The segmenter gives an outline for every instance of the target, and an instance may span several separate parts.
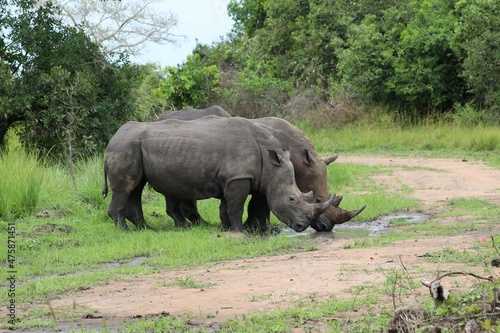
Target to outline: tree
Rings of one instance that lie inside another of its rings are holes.
[[[218,93],[219,79],[219,73],[216,65],[205,65],[202,60],[199,54],[196,53],[187,57],[187,59],[183,64],[176,67],[169,67],[165,68],[166,78],[160,85],[155,94],[162,96],[168,106],[174,109],[181,109],[187,107],[203,108],[208,106]]]
[[[13,127],[22,134],[23,141],[37,147],[40,151],[56,155],[65,154],[70,150],[73,155],[84,155],[103,149],[107,141],[120,125],[133,117],[134,101],[131,91],[136,82],[137,67],[129,65],[126,58],[120,57],[113,58],[102,54],[97,44],[93,43],[87,35],[78,29],[64,25],[57,15],[57,8],[48,3],[38,7],[34,1],[10,0],[0,0],[11,10],[5,13],[1,28],[2,33],[0,75],[4,79],[0,83],[2,114],[0,114],[0,144],[4,144],[4,137],[7,129]]]
[[[498,1],[492,0],[479,1],[477,0],[470,1],[458,0],[455,5],[455,33],[453,37],[453,49],[463,60],[463,71],[461,75],[466,81],[471,93],[473,93],[477,104],[490,108],[498,117],[500,114],[500,5]]]
[[[228,13],[235,22],[235,28],[236,32],[244,34],[250,38],[254,36],[255,32],[259,29],[263,28],[267,16],[266,11],[264,6],[265,0],[230,0],[228,7]]]
[[[452,49],[451,42],[454,19],[452,13],[454,0],[445,1],[431,0],[420,1],[416,0],[386,9],[382,16],[368,15],[359,23],[351,26],[348,48],[339,52],[340,61],[339,68],[344,84],[360,94],[370,102],[388,104],[398,108],[412,111],[417,110],[422,116],[429,110],[448,110],[457,102],[461,101],[465,98],[466,85],[460,74],[461,70],[460,59]]]
[[[91,38],[93,42],[103,47],[106,53],[119,52],[126,52],[130,55],[138,55],[147,42],[162,44],[175,44],[179,36],[171,32],[178,22],[177,18],[173,13],[163,11],[153,7],[162,1],[157,0],[129,0],[125,1],[103,0],[43,0],[43,3],[51,2],[60,7],[62,16],[68,19],[75,26],[81,26]]]

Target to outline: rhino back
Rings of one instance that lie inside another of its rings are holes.
[[[305,134],[299,129],[287,121],[283,119],[275,117],[267,117],[263,118],[252,119],[253,122],[267,126],[272,130],[273,135],[277,138],[284,149],[290,150],[292,155],[301,154],[304,148],[307,148],[315,158],[320,159],[319,155],[316,151],[313,144]]]
[[[212,115],[215,116],[228,118],[232,116],[227,112],[221,108],[217,106],[212,106],[205,109],[186,108],[178,111],[174,111],[164,115],[157,120],[175,119],[184,120],[193,120]]]
[[[251,123],[233,118],[222,118],[209,121],[190,121],[166,120],[150,124],[141,146],[145,177],[158,192],[181,199],[191,200],[195,192],[195,198],[220,197],[225,183],[232,179],[248,178],[253,182],[261,177],[260,173],[262,161],[259,145],[255,139]],[[223,120],[235,119],[230,121]]]

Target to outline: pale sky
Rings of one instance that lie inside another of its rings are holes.
[[[158,9],[170,11],[176,14],[178,19],[178,26],[171,32],[177,35],[185,35],[186,39],[179,39],[179,46],[167,45],[148,44],[144,49],[141,55],[136,58],[132,58],[133,62],[144,64],[148,62],[158,63],[162,66],[175,66],[185,61],[186,56],[190,54],[196,45],[196,39],[198,39],[199,43],[211,45],[212,43],[220,40],[220,36],[225,36],[231,29],[234,23],[227,13],[227,5],[230,0],[164,0]]]

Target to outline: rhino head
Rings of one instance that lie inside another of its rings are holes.
[[[291,157],[292,162],[295,169],[296,181],[297,185],[301,191],[313,191],[313,202],[324,202],[330,195],[328,188],[327,177],[327,166],[338,158],[337,154],[321,159],[317,153],[304,148],[301,153]],[[340,224],[348,221],[363,211],[365,206],[358,209],[350,211],[342,209],[338,207],[342,196],[337,196],[333,203],[321,214],[315,217],[311,223],[310,226],[317,231],[331,231],[335,224]]]
[[[265,191],[268,205],[270,209],[278,219],[294,230],[300,232],[308,228],[311,222],[318,218],[321,214],[333,204],[335,196],[331,196],[326,197],[324,202],[315,202],[314,196],[313,192],[303,193],[299,190],[295,181],[295,177],[293,165],[290,159],[290,153],[285,150],[281,156],[276,150],[268,150],[269,154],[269,163],[267,163],[269,170],[264,171],[265,173],[266,186]]]

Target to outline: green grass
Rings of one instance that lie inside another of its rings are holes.
[[[44,302],[76,290],[106,283],[115,279],[129,279],[140,275],[187,267],[210,266],[216,261],[315,250],[307,237],[231,237],[219,230],[218,200],[199,201],[199,210],[209,224],[188,229],[176,229],[166,214],[163,197],[147,188],[142,196],[146,220],[156,231],[137,231],[125,232],[117,229],[106,213],[109,198],[102,200],[101,189],[103,184],[102,155],[76,163],[76,189],[64,166],[47,162],[20,148],[12,146],[0,155],[0,241],[6,245],[8,223],[14,223],[16,227],[17,300],[18,304],[29,302]],[[321,154],[340,153],[339,160],[328,167],[330,192],[344,195],[341,208],[355,209],[363,205],[368,206],[355,220],[366,221],[398,211],[420,211],[420,202],[410,198],[411,190],[402,184],[390,189],[372,180],[372,176],[392,174],[390,167],[342,163],[342,154],[386,154],[406,156],[455,157],[482,160],[493,167],[500,168],[500,129],[491,127],[463,128],[442,124],[408,128],[360,125],[334,130],[316,130],[303,122],[302,126]],[[367,294],[356,298],[356,304],[366,312],[365,316],[352,316],[353,300],[336,299],[296,304],[287,309],[260,314],[253,314],[225,323],[220,332],[289,331],[295,327],[308,327],[309,323],[321,321],[329,332],[364,332],[368,326],[377,332],[387,324],[390,311],[382,310],[374,304],[383,296],[370,290]],[[448,202],[446,211],[429,221],[415,224],[404,220],[391,221],[394,230],[381,236],[357,238],[345,247],[373,247],[390,245],[397,241],[416,237],[457,235],[467,230],[492,230],[500,215],[500,208],[496,205],[477,199],[455,199]],[[189,326],[184,318],[159,317],[124,325],[119,331],[139,332],[163,330],[184,332],[201,330]],[[490,244],[478,244],[477,252],[468,255],[455,251],[427,254],[428,260],[438,260],[481,263],[495,254]],[[36,306],[22,317],[24,327],[51,326],[50,313]],[[452,225],[440,224],[439,219],[452,216],[471,216]],[[179,285],[201,287],[187,276],[175,282]],[[0,251],[0,268],[5,269],[8,263],[6,251]],[[0,302],[5,305],[7,294],[1,293]],[[273,217],[272,224],[282,226],[280,222]]]
[[[392,154],[406,156],[471,158],[484,161],[488,165],[500,168],[500,130],[498,126],[487,126],[465,127],[442,122],[418,126],[406,127],[398,126],[391,123],[382,125],[361,123],[344,127],[340,129],[316,129],[307,122],[303,122],[297,125],[308,135],[318,152],[326,155],[338,152],[340,162],[342,154]]]

